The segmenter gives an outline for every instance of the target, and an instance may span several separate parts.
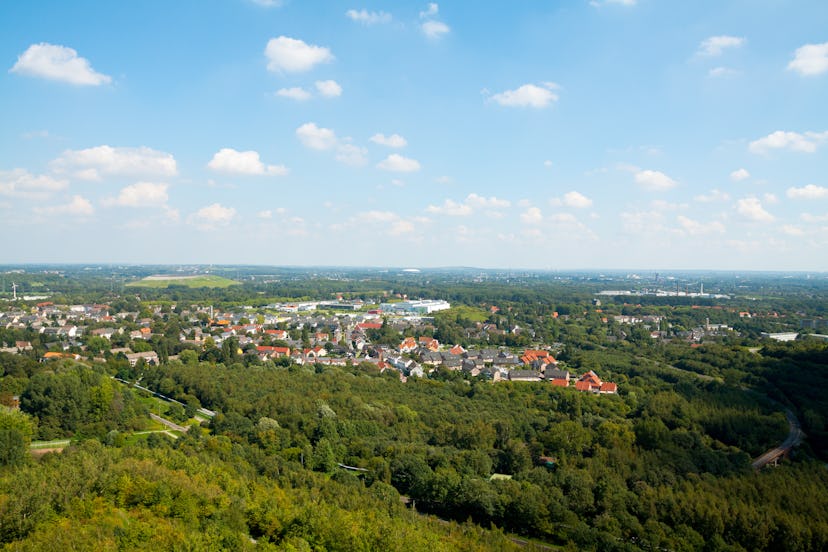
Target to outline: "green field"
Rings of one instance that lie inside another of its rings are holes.
[[[215,275],[199,275],[197,276],[171,276],[167,278],[160,276],[151,276],[138,281],[127,284],[128,287],[159,288],[167,288],[171,286],[183,286],[193,288],[200,288],[204,287],[217,288],[226,288],[235,285],[240,285],[239,282]]]

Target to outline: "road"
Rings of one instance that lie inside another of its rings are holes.
[[[175,423],[169,420],[162,418],[156,414],[150,413],[150,417],[154,420],[159,422],[171,429],[175,431],[183,432],[187,432],[190,426],[182,426]]]
[[[789,424],[789,433],[786,439],[778,446],[767,451],[752,462],[753,469],[759,470],[763,468],[770,462],[787,453],[794,447],[800,444],[804,436],[798,420],[791,410],[786,408],[785,414]]]

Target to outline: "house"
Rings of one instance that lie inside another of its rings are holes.
[[[421,348],[436,352],[439,350],[439,341],[430,337],[423,336],[418,338],[419,345]]]
[[[146,364],[153,365],[158,365],[160,362],[157,354],[153,350],[148,352],[130,353],[125,355],[129,362],[130,366],[135,367],[137,363],[142,358]]]
[[[556,368],[547,368],[544,374],[545,378],[550,381],[553,386],[562,387],[568,387],[570,382],[570,373],[567,371],[563,371]]]
[[[416,340],[412,337],[406,337],[401,343],[398,349],[402,353],[412,352],[412,351],[416,350],[418,346]]]
[[[288,332],[285,330],[271,329],[273,330],[265,330],[265,334],[270,336],[278,340],[284,340],[288,339]]]
[[[459,345],[454,345],[449,351],[452,355],[456,355],[458,356],[463,355],[466,351],[462,346],[458,344]]]
[[[590,370],[590,371],[582,375],[576,383],[575,386],[577,390],[603,394],[613,394],[617,393],[617,384],[610,382],[603,382],[594,371]]]
[[[542,375],[540,372],[532,370],[513,370],[509,372],[509,380],[512,381],[535,382],[542,380]]]

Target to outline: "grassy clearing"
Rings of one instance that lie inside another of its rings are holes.
[[[459,316],[463,319],[473,322],[483,322],[487,320],[489,316],[488,312],[479,308],[460,305],[462,306],[456,306],[446,310],[435,313],[435,318],[444,318],[450,320],[452,320]]]
[[[183,286],[191,288],[200,288],[204,287],[215,288],[227,288],[234,285],[240,285],[239,282],[216,275],[200,275],[194,276],[182,277],[178,276],[167,278],[149,277],[139,281],[128,283],[126,287],[153,288],[160,289],[172,286]]]

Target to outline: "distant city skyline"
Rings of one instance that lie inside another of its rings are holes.
[[[4,2],[0,7],[0,214],[4,238],[0,264],[43,263],[219,264],[570,269],[828,271],[828,4],[823,2],[761,3],[734,0],[672,3],[649,0],[589,0],[553,3],[301,2],[296,0],[148,1],[137,3]]]

